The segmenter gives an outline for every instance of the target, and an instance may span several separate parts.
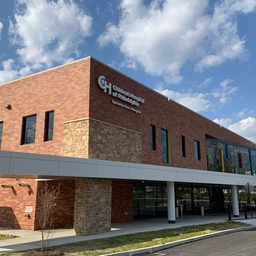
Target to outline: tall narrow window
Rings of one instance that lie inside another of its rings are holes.
[[[182,154],[183,155],[181,156],[186,157],[186,153],[185,142],[185,136],[182,135],[181,138]]]
[[[165,163],[169,163],[169,156],[168,141],[168,131],[163,129],[161,129],[161,135],[162,151],[162,161]]]
[[[36,126],[36,115],[31,115],[33,116],[23,117],[22,131],[22,135],[21,144],[30,144],[35,142]]]
[[[200,153],[200,142],[198,141],[194,141],[194,155],[196,160],[201,160]]]
[[[54,111],[50,111],[45,113],[45,128],[44,141],[49,141],[53,139],[53,135],[54,121]]]
[[[150,125],[150,144],[151,150],[156,150],[156,126],[154,125]]]
[[[0,149],[1,151],[2,140],[2,136],[3,126],[3,122],[0,122]]]

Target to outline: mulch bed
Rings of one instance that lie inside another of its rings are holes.
[[[43,252],[32,250],[34,251],[28,251],[21,255],[24,256],[64,256],[64,253],[59,251],[49,251]]]

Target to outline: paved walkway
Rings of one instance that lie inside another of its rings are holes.
[[[209,223],[224,222],[228,220],[227,215],[222,215],[218,216],[186,216],[178,218],[175,224],[168,224],[166,219],[143,220],[139,221],[135,221],[131,223],[124,223],[112,224],[111,231],[104,233],[95,235],[85,236],[76,236],[72,229],[63,229],[55,231],[51,234],[50,246],[65,244],[76,242],[85,241],[102,238],[117,236],[142,232],[159,230],[171,228],[175,228],[183,226],[187,226],[204,224]],[[41,231],[36,231],[16,230],[12,229],[0,228],[0,234],[9,234],[13,235],[18,236],[17,238],[4,240],[0,240],[0,254],[21,251],[31,250],[35,249],[40,248],[41,238]],[[238,221],[245,222],[256,226],[256,219],[246,219],[239,218]]]

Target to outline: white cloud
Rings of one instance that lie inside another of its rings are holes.
[[[221,81],[220,86],[221,87],[224,89],[228,87],[228,83],[229,84],[234,81],[230,79],[226,79],[226,80]]]
[[[228,85],[234,80],[226,79],[220,83],[220,88],[214,89],[212,93],[212,95],[214,98],[218,98],[220,103],[223,104],[227,104],[231,102],[231,95],[235,93],[238,89],[238,86],[233,87]]]
[[[165,89],[163,89],[160,85],[159,87],[154,90],[162,94],[188,108],[191,109],[196,112],[206,111],[210,106],[210,101],[206,99],[206,98],[208,94],[199,93],[185,92],[176,92],[171,90]]]
[[[199,85],[199,88],[205,87],[212,83],[213,79],[213,77],[210,77],[206,79]]]
[[[255,114],[253,113],[256,111],[252,110],[250,111],[248,111],[247,115],[251,116]]]
[[[244,109],[237,114],[238,117],[241,117],[245,115],[246,113],[247,111],[248,113],[248,109],[246,108]]]
[[[228,125],[228,127],[227,128],[244,137],[255,143],[256,143],[256,135],[255,131],[256,123],[256,119],[253,117],[249,117],[247,118],[242,120],[236,123]]]
[[[5,61],[3,61],[2,66],[3,66],[3,70],[0,70],[0,84],[1,84],[7,81],[15,79],[18,75],[18,71],[14,69],[14,61],[13,59],[9,59]]]
[[[72,54],[79,56],[79,47],[90,34],[92,18],[84,13],[72,0],[39,0],[32,0],[28,1],[24,0],[17,0],[17,12],[14,17],[14,22],[10,20],[10,24],[9,31],[10,39],[13,44],[18,46],[17,54],[18,54],[23,65],[30,65],[32,69],[36,70],[53,66],[54,62],[61,63],[65,63],[67,59],[69,59]]]
[[[0,38],[1,40],[1,35],[3,28],[3,24],[4,23],[0,22]]]
[[[230,125],[232,121],[232,119],[230,118],[222,118],[220,119],[214,119],[213,122],[217,123],[222,126],[227,128],[229,124]]]
[[[122,67],[126,67],[134,69],[138,68],[137,67],[137,62],[134,61],[130,59],[127,59],[121,63],[120,66]]]
[[[256,132],[255,134],[256,119],[253,117],[249,117],[232,124],[232,120],[231,118],[227,118],[215,119],[213,121],[228,129],[253,142],[256,143]]]
[[[245,47],[245,39],[239,37],[237,28],[236,19],[237,14],[241,12],[246,13],[255,11],[256,1],[248,0],[229,0],[217,1],[215,5],[211,7],[209,5],[210,1],[206,0],[195,1],[187,0],[180,1],[166,0],[152,0],[148,6],[143,0],[122,0],[120,5],[121,17],[118,24],[111,23],[107,24],[105,32],[98,37],[98,43],[102,47],[109,43],[116,45],[125,56],[127,58],[142,65],[148,74],[163,76],[168,83],[179,83],[182,79],[180,72],[181,67],[189,60],[196,62],[195,67],[195,71],[202,71],[207,68],[219,65],[227,60],[245,57],[247,53]],[[212,14],[208,11],[212,8]]]

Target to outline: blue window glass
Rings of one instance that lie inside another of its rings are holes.
[[[150,125],[150,144],[151,150],[156,150],[156,126],[152,125]]]
[[[198,141],[194,141],[194,156],[196,160],[201,160],[200,153],[200,142]]]
[[[168,153],[169,155],[168,144],[168,131],[163,129],[161,129],[161,135],[162,151],[162,162],[167,163],[169,163],[169,157]]]
[[[33,116],[23,117],[22,138],[21,143],[22,144],[30,144],[35,142],[36,128],[36,115],[31,115]]]
[[[44,141],[51,141],[53,138],[54,119],[54,111],[49,111],[51,112],[46,112],[45,119],[45,128]]]

